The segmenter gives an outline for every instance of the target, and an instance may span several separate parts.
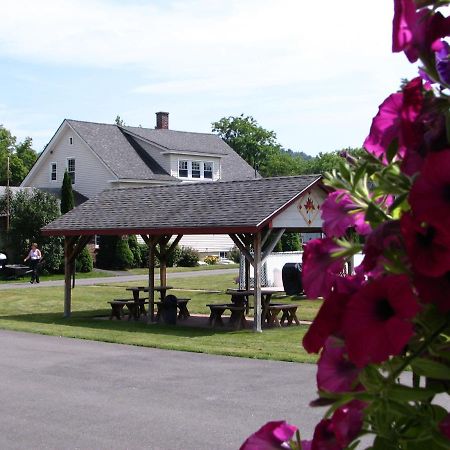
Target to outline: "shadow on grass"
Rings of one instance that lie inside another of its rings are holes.
[[[78,311],[72,314],[72,318],[66,318],[62,317],[61,313],[37,313],[14,315],[5,315],[0,317],[0,325],[2,320],[9,320],[24,323],[50,325],[56,325],[72,327],[81,327],[96,330],[139,332],[154,335],[166,335],[176,337],[197,337],[210,336],[227,333],[237,332],[229,328],[219,329],[214,329],[208,328],[199,324],[198,326],[192,325],[187,326],[179,322],[175,325],[169,325],[157,323],[149,324],[142,321],[115,320],[117,319],[109,320],[109,315],[103,310],[91,310],[89,311]],[[207,318],[195,318],[196,317],[187,320],[204,320],[205,325],[207,322]],[[252,330],[248,328],[239,332],[247,332]]]

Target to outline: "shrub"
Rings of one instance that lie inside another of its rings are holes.
[[[213,255],[209,255],[204,258],[204,262],[208,264],[209,265],[216,265],[218,262],[219,261],[219,257]]]
[[[96,262],[97,267],[105,269],[112,269],[123,270],[132,267],[134,261],[133,254],[128,245],[128,239],[123,239],[119,236],[100,236],[99,243],[99,251],[97,255]]]
[[[180,257],[178,260],[177,265],[183,267],[193,267],[197,266],[199,259],[199,253],[195,250],[190,247],[183,247],[180,252]]]
[[[129,235],[128,238],[128,245],[131,252],[132,252],[133,258],[132,266],[130,266],[134,268],[137,267],[142,267],[142,259],[141,252],[137,238],[135,235]]]
[[[229,259],[236,263],[240,263],[241,254],[239,249],[237,248],[239,247],[234,246],[228,254]]]
[[[76,270],[77,272],[86,273],[91,272],[93,268],[93,260],[90,252],[88,248],[86,247],[85,247],[77,258],[76,261]]]

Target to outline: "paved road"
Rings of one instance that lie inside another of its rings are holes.
[[[305,437],[310,437],[314,425],[323,411],[306,407],[314,395],[315,368],[311,365],[257,360],[161,350],[5,331],[0,331],[0,377],[2,381],[0,411],[0,449],[7,449],[168,449],[172,450],[237,449],[246,437],[267,421],[282,418],[301,426]]]
[[[149,276],[145,275],[119,275],[121,276],[109,277],[76,279],[76,285],[84,286],[88,285],[101,284],[130,282],[147,281]],[[169,272],[167,275],[168,280],[176,278],[188,278],[200,276],[208,276],[228,274],[232,277],[236,276],[239,272],[239,269],[217,269],[215,270],[196,271],[186,272]],[[21,288],[28,288],[31,286],[28,279],[26,281],[19,283],[0,283],[0,290],[5,290]],[[63,286],[65,281],[61,280],[53,280],[51,281],[42,281],[41,283],[32,285],[36,288],[40,287]]]

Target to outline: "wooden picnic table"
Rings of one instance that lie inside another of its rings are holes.
[[[133,295],[133,297],[135,301],[139,300],[140,291],[141,292],[149,292],[148,286],[138,286],[136,287],[132,287],[126,288],[127,291],[131,291]],[[160,292],[160,297],[162,301],[165,298],[167,290],[173,289],[173,287],[171,286],[154,286],[153,290],[157,292]]]
[[[296,314],[298,305],[293,304],[275,303],[271,303],[272,295],[278,293],[284,293],[283,289],[275,287],[265,287],[261,289],[262,317],[262,323],[268,326],[280,326],[284,324],[291,325],[293,322],[299,326],[299,321]],[[245,306],[247,314],[250,307],[249,304],[249,297],[254,295],[254,290],[227,289],[225,293],[231,295],[231,302],[238,306]],[[278,315],[282,312],[281,319],[278,319]]]

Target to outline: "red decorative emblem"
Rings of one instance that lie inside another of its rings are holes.
[[[304,195],[300,200],[298,204],[298,209],[305,221],[308,226],[312,226],[311,225],[320,211],[320,205],[321,201],[315,194],[313,191],[307,191]]]

